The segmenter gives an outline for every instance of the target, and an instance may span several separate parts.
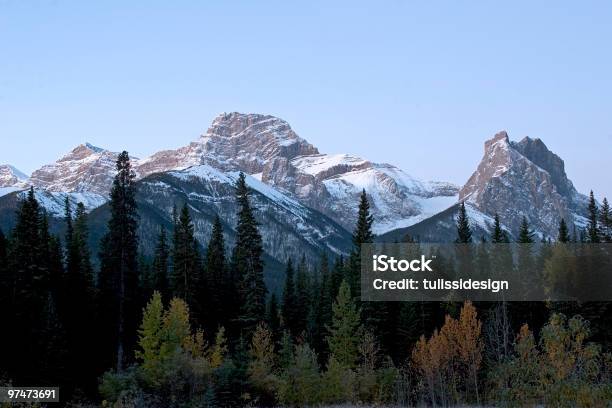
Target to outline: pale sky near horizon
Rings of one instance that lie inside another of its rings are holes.
[[[512,2],[402,1],[212,2],[190,1],[122,1],[0,0],[0,163],[10,163],[26,173],[55,160],[80,143],[88,142],[115,151],[126,149],[140,158],[159,150],[183,146],[205,131],[217,113],[234,111],[270,114],[286,119],[297,133],[326,153],[351,153],[375,161],[395,164],[416,178],[464,183],[481,160],[484,140],[503,128],[514,141],[526,136],[538,137],[565,160],[567,173],[581,193],[593,189],[599,198],[612,195],[609,172],[612,153],[612,3],[604,1],[516,1]]]

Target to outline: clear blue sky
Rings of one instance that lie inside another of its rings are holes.
[[[612,196],[609,165],[612,147],[612,3],[584,1],[467,2],[455,1],[311,1],[210,1],[124,1],[0,0],[0,163],[9,162],[27,173],[85,141],[114,150],[126,149],[140,157],[161,149],[179,147],[198,137],[220,111],[271,113],[287,120],[298,133],[325,152],[350,152],[373,160],[394,163],[416,177],[464,183],[481,159],[484,140],[503,128],[516,140],[526,135],[541,138],[565,160],[568,173],[582,192],[592,188],[600,195]]]

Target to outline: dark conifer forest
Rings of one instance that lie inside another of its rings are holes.
[[[74,406],[151,407],[322,406],[337,404],[391,406],[572,406],[603,407],[612,401],[612,306],[605,302],[370,302],[360,301],[361,246],[375,241],[367,191],[361,193],[353,236],[353,250],[344,256],[323,252],[315,263],[304,257],[286,259],[285,281],[280,290],[265,287],[264,241],[245,177],[241,172],[234,189],[237,206],[236,243],[229,248],[224,237],[224,221],[217,216],[207,242],[196,241],[190,206],[176,201],[172,228],[159,228],[151,256],[143,255],[137,232],[139,224],[135,177],[127,151],[118,156],[110,198],[110,217],[97,254],[88,246],[89,220],[83,204],[74,206],[66,199],[63,237],[50,235],[47,215],[31,189],[20,201],[13,230],[0,231],[0,311],[3,323],[0,348],[0,383],[5,386],[60,386],[62,403]],[[563,252],[568,244],[612,243],[612,216],[606,199],[600,205],[590,193],[588,226],[581,233],[561,219],[557,237],[539,239],[525,217],[515,236],[525,250],[509,260],[517,269],[560,273],[567,268]],[[456,217],[457,243],[473,246],[481,262],[503,262],[503,256],[491,253],[487,243],[499,244],[511,241],[496,215],[491,236],[475,236],[463,203]],[[418,244],[418,238],[406,236],[402,242]]]

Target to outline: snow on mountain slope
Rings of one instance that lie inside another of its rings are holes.
[[[11,165],[5,164],[0,166],[0,188],[7,188],[11,187],[20,188],[25,186],[28,176]]]
[[[329,210],[336,217],[344,220],[348,228],[356,217],[356,204],[359,195],[365,189],[369,199],[375,219],[373,227],[375,233],[383,233],[392,229],[411,225],[449,207],[457,201],[456,188],[450,185],[445,185],[444,194],[440,194],[440,190],[433,190],[430,185],[415,180],[397,168],[387,165],[370,164],[364,161],[367,165],[362,164],[357,169],[348,169],[338,174],[329,174],[320,180],[331,197],[328,202]]]
[[[328,215],[349,230],[353,228],[359,194],[364,187],[373,200],[372,209],[376,219],[375,230],[379,233],[398,226],[409,225],[433,214],[456,202],[457,187],[449,183],[423,182],[414,179],[396,167],[384,164],[374,164],[364,159],[346,154],[328,155],[320,154],[317,148],[298,136],[284,120],[272,116],[255,114],[234,113],[223,113],[215,118],[208,131],[197,140],[182,148],[159,152],[134,164],[135,171],[141,178],[153,173],[190,168],[188,167],[204,164],[224,172],[243,171],[266,185],[270,186],[306,205]]]
[[[186,168],[194,165],[205,164],[224,171],[243,171],[249,174],[259,173],[270,160],[278,157],[291,158],[301,155],[318,153],[317,149],[298,136],[284,120],[267,115],[253,114],[242,114],[234,112],[221,114],[214,119],[207,132],[198,139],[187,146],[174,150],[167,150],[159,152],[141,161],[135,166],[138,173],[143,176],[153,173]]]
[[[93,146],[87,143],[78,146],[54,163],[46,165],[32,173],[29,182],[34,186],[52,192],[88,192],[103,196],[108,194],[115,174],[115,165],[117,153]]]
[[[456,202],[457,187],[447,183],[417,181],[393,165],[373,163],[361,158],[346,154],[330,155],[320,154],[317,148],[298,136],[284,120],[269,115],[233,113],[223,113],[215,118],[206,133],[189,145],[173,150],[164,150],[142,160],[133,159],[132,164],[138,179],[157,173],[187,169],[206,164],[208,173],[214,169],[229,177],[233,172],[242,171],[253,176],[252,181],[267,187],[300,205],[310,207],[330,217],[347,229],[352,230],[356,217],[359,193],[365,188],[372,202],[372,209],[375,219],[374,229],[378,233],[417,222]],[[44,166],[32,174],[29,182],[36,187],[51,192],[94,194],[87,201],[95,203],[108,195],[114,174],[117,154],[85,143],[77,147],[55,163]]]
[[[289,255],[299,258],[304,251],[313,260],[324,250],[336,253],[346,253],[350,245],[350,235],[339,225],[332,220],[252,177],[247,175],[246,181],[252,191],[251,198],[264,240],[264,250],[284,264]],[[138,197],[170,220],[173,205],[180,205],[184,202],[190,207],[197,237],[202,244],[208,240],[214,216],[218,214],[224,222],[232,228],[236,222],[235,184],[240,172],[223,172],[207,165],[199,165],[182,170],[154,174],[145,178],[138,182]]]

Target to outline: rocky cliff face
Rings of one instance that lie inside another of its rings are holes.
[[[88,144],[81,144],[54,163],[46,165],[32,173],[28,183],[34,186],[51,192],[73,192],[90,193],[107,196],[115,174],[115,165],[117,154]]]
[[[548,237],[555,237],[559,222],[562,217],[572,224],[583,225],[584,219],[586,198],[578,193],[565,173],[563,161],[548,149],[540,139],[525,138],[519,142],[510,142],[506,132],[500,132],[491,139],[485,142],[484,155],[476,170],[459,192],[459,200],[468,202],[472,207],[489,216],[499,214],[501,221],[511,231],[517,232],[523,216],[527,218],[537,232]]]
[[[206,164],[223,171],[242,171],[248,174],[260,173],[271,160],[278,158],[292,159],[297,156],[319,153],[316,148],[298,136],[284,120],[267,115],[251,114],[242,114],[234,112],[222,114],[215,118],[208,131],[197,140],[184,147],[174,150],[161,151],[148,158],[141,161],[136,165],[137,171],[142,177],[153,173],[186,168],[195,165]]]
[[[332,218],[349,230],[353,229],[359,193],[365,188],[371,200],[373,214],[376,218],[375,231],[380,232],[415,223],[444,209],[456,202],[458,188],[449,183],[422,182],[412,178],[392,165],[372,163],[364,159],[345,154],[333,155],[320,154],[317,148],[298,136],[284,120],[267,115],[233,113],[219,114],[205,134],[187,146],[178,149],[159,152],[134,164],[140,177],[155,173],[187,168],[191,166],[205,164],[222,171],[242,171]]]
[[[17,187],[23,186],[28,178],[29,177],[14,167],[10,165],[0,165],[0,188]]]

